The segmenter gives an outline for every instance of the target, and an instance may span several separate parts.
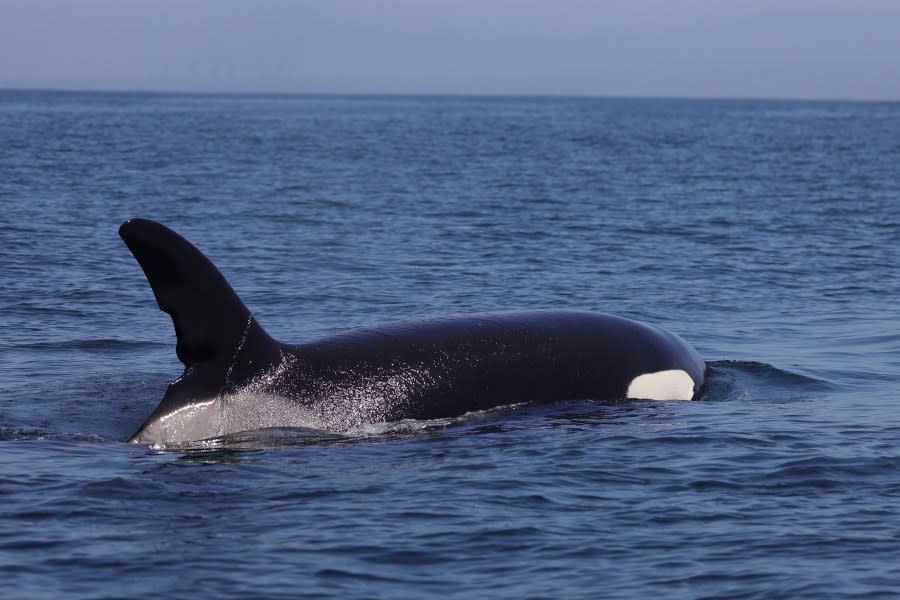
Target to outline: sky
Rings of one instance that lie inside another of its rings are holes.
[[[0,0],[0,88],[292,93],[505,94],[744,98],[783,98],[900,100],[900,0],[200,0]]]

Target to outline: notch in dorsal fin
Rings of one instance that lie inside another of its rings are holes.
[[[192,244],[165,226],[146,219],[132,219],[122,224],[119,233],[146,275],[160,308],[171,316],[177,337],[176,353],[181,361],[187,367],[216,358],[230,357],[248,328],[251,317],[250,312],[215,266]]]

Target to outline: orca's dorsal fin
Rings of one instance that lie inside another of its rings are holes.
[[[160,308],[171,316],[177,337],[176,353],[186,368],[215,358],[224,359],[233,355],[235,348],[245,336],[252,318],[250,312],[219,271],[195,246],[165,226],[147,219],[131,219],[120,226],[119,233],[146,275]]]

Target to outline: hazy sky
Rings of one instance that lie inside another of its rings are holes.
[[[840,98],[900,100],[900,0],[136,0],[0,0],[0,88],[300,92],[565,94],[711,97]]]

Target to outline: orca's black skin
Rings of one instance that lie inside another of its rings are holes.
[[[659,328],[610,315],[570,311],[538,311],[439,319],[359,329],[300,345],[281,344],[265,332],[214,265],[190,243],[166,227],[149,220],[133,219],[123,224],[118,231],[144,271],[161,309],[171,315],[177,336],[176,354],[186,367],[182,376],[170,385],[158,407],[129,441],[158,443],[194,441],[250,429],[269,427],[308,426],[340,431],[365,423],[450,417],[512,403],[561,401],[572,399],[617,400],[626,398],[635,379],[644,374],[681,371],[689,375],[687,394],[694,398],[703,384],[705,365],[697,353],[679,337]]]

